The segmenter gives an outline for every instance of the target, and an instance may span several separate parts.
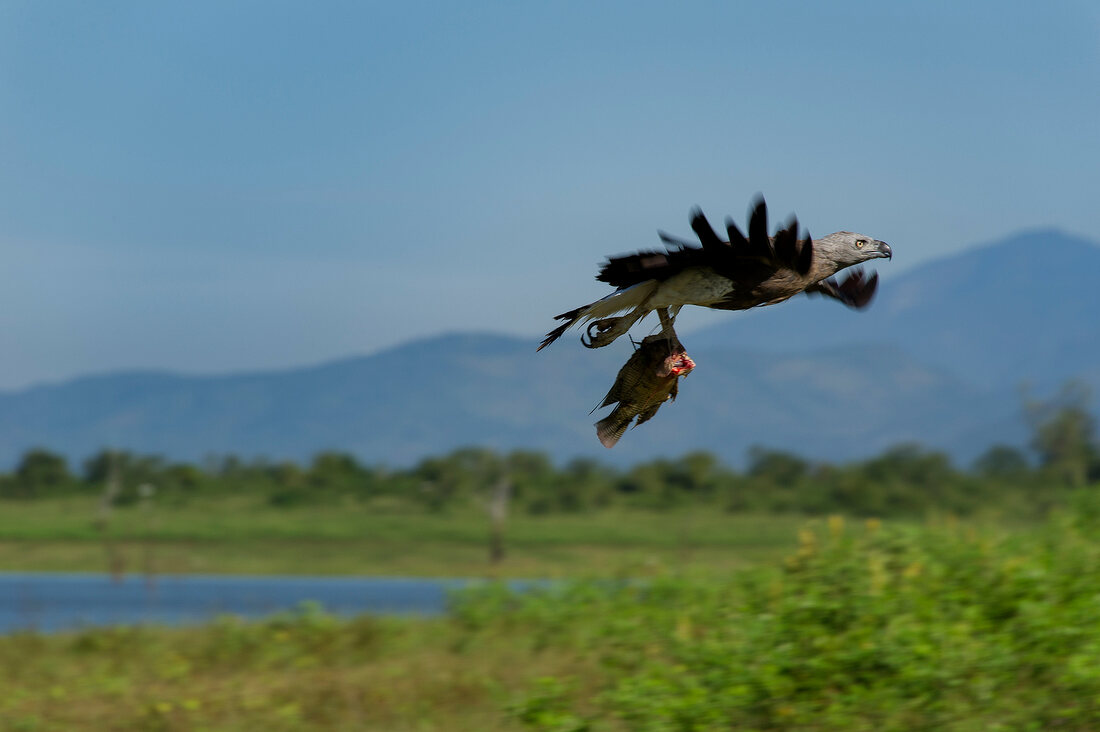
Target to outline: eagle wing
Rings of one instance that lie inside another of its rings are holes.
[[[827,295],[854,309],[863,309],[869,305],[877,290],[878,278],[877,271],[867,276],[861,267],[851,269],[846,279],[842,283],[832,277],[822,280],[806,289],[807,293]]]
[[[743,283],[761,282],[773,276],[781,269],[791,269],[803,276],[810,271],[813,255],[813,244],[808,232],[805,239],[798,239],[798,220],[793,216],[786,226],[778,230],[774,238],[768,236],[767,211],[763,197],[757,197],[749,217],[748,236],[744,235],[730,218],[726,220],[727,241],[722,241],[700,209],[693,209],[690,225],[700,241],[698,245],[662,232],[658,234],[666,246],[665,250],[651,250],[609,258],[602,266],[596,279],[622,289],[650,280],[663,281],[690,267],[710,267]]]

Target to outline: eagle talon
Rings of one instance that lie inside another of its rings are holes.
[[[581,338],[582,345],[588,348],[598,348],[608,345],[616,339],[621,333],[617,332],[617,326],[621,325],[622,317],[616,317],[592,321],[586,328],[587,342],[583,334]],[[597,333],[592,333],[594,329]]]

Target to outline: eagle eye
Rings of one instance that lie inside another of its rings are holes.
[[[866,245],[866,240],[864,239],[857,239],[856,242],[856,247],[858,248],[862,248]]]

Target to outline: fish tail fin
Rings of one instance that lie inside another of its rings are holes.
[[[608,416],[595,423],[598,439],[605,448],[611,448],[615,446],[630,424],[632,417],[625,419],[619,414],[619,410],[615,410]]]

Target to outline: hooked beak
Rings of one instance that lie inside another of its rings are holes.
[[[881,257],[892,259],[892,249],[886,242],[882,241],[876,240],[876,247]]]

